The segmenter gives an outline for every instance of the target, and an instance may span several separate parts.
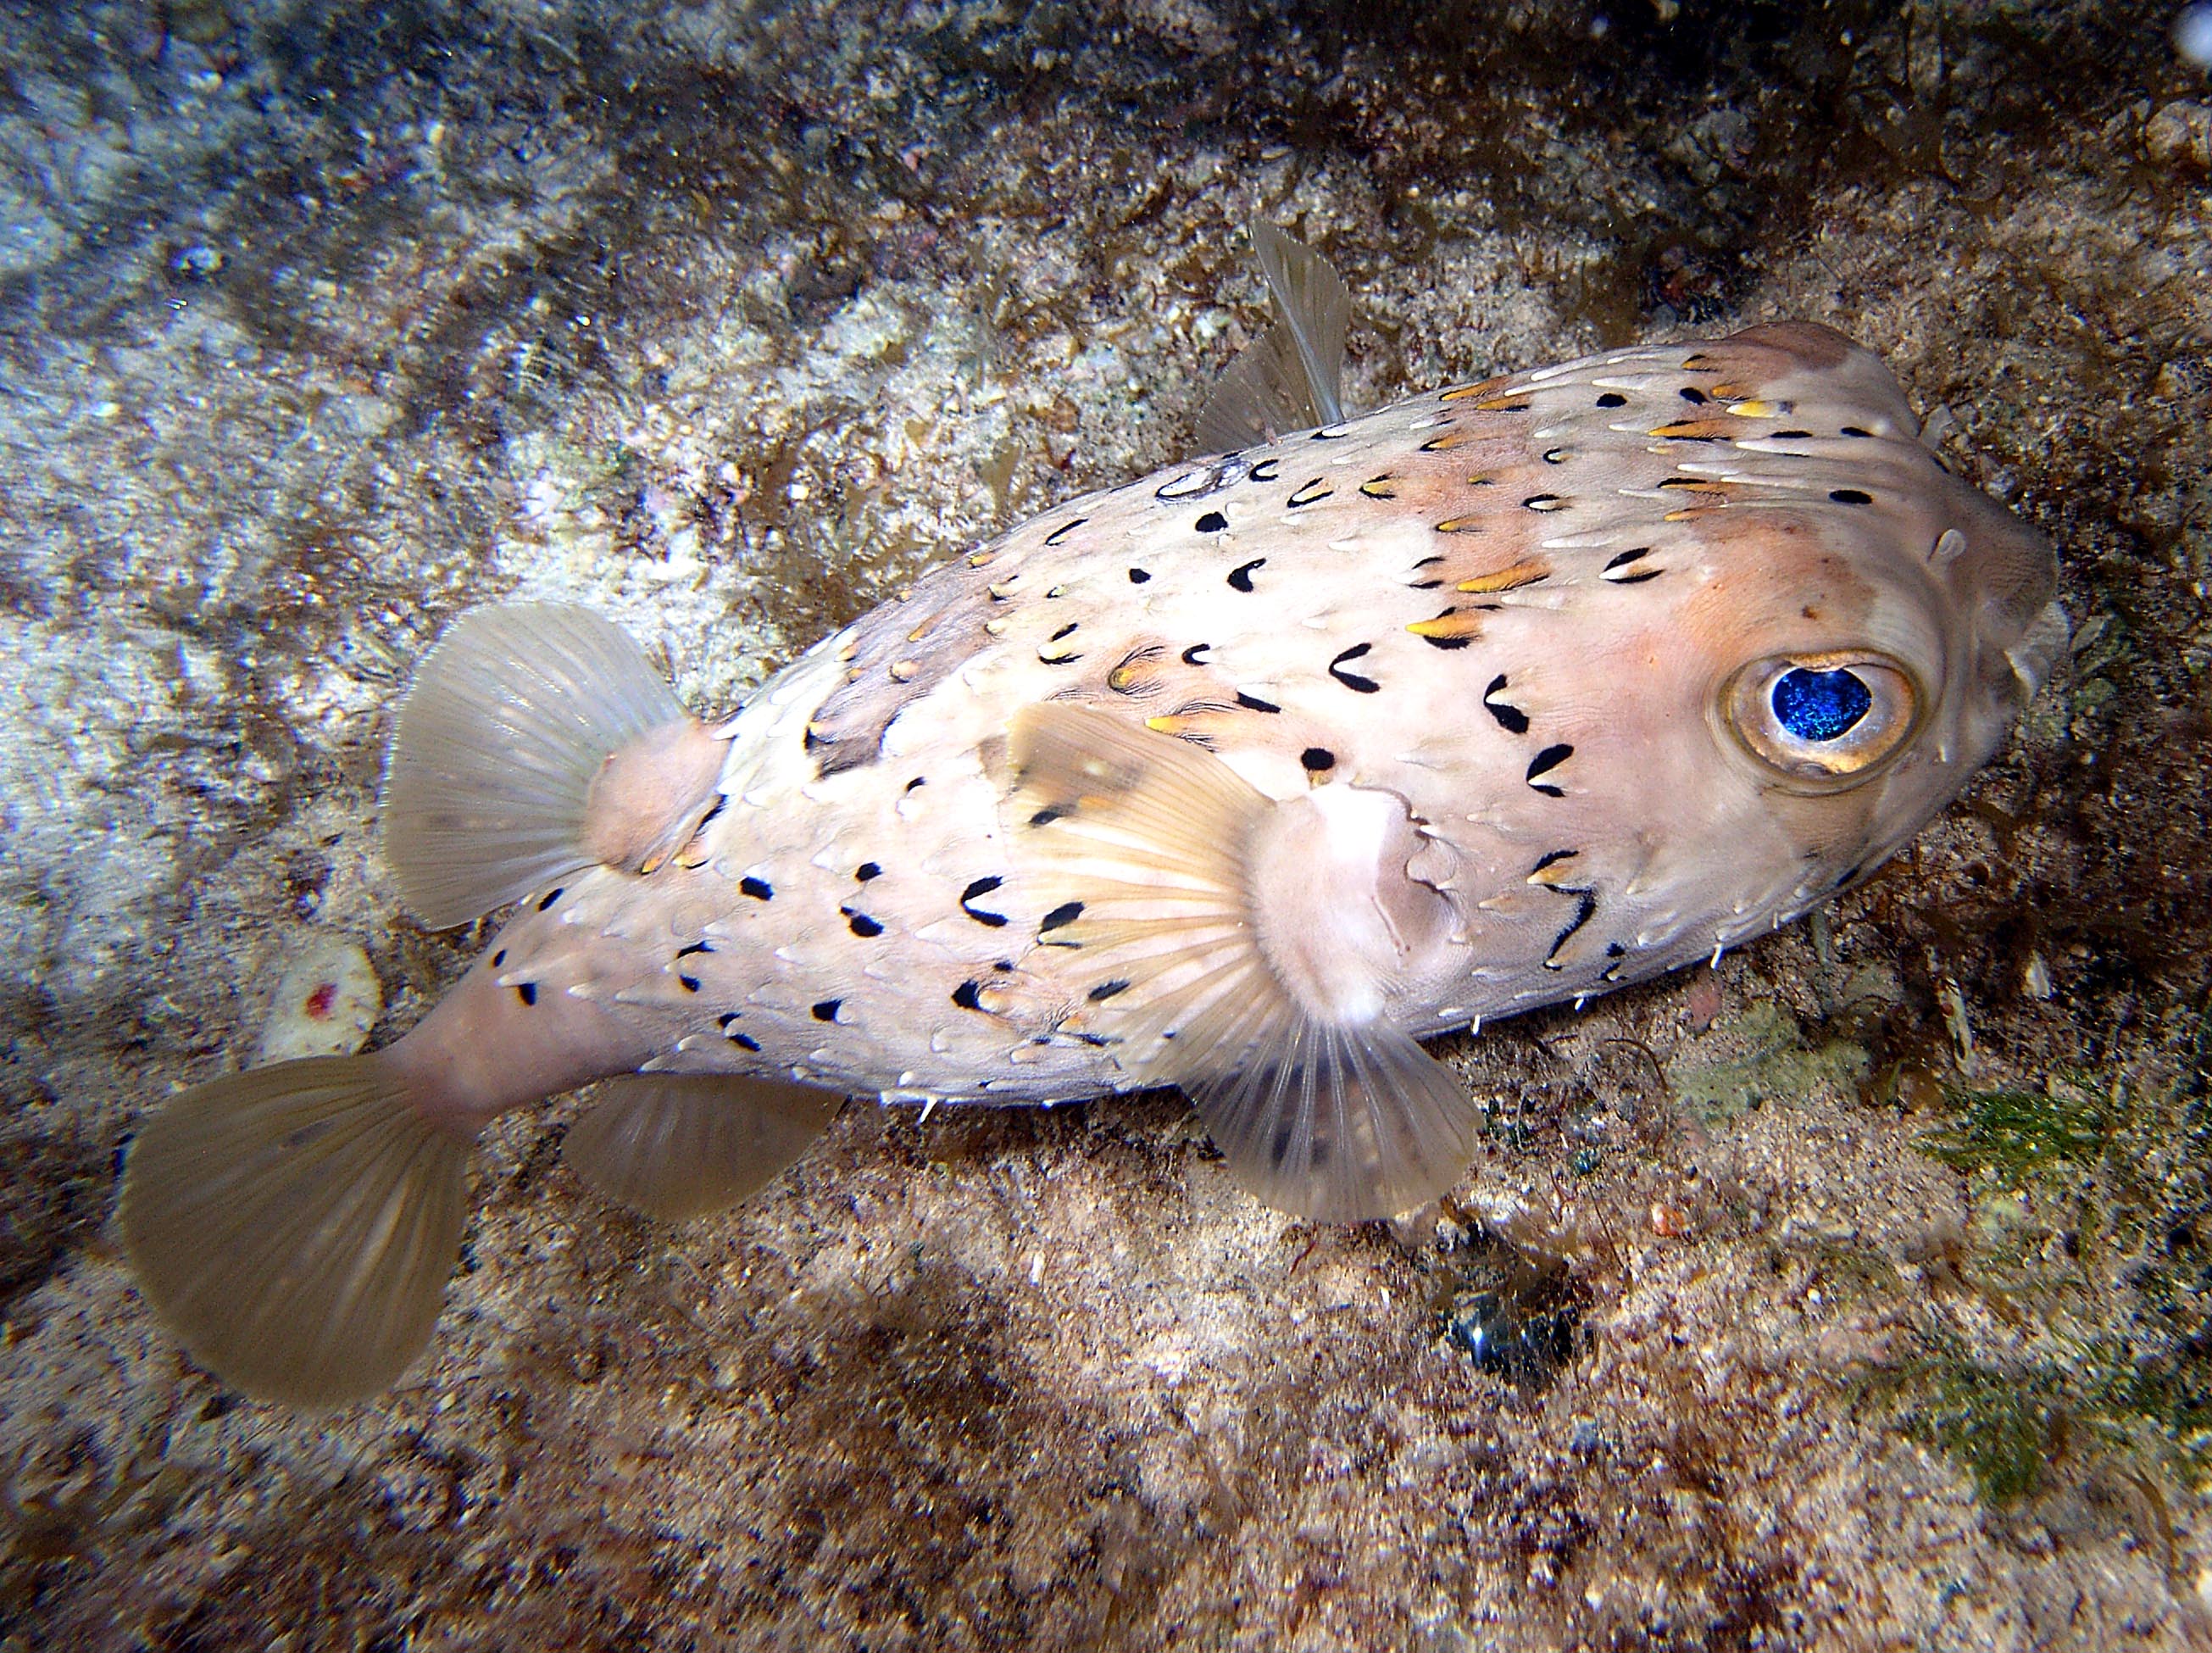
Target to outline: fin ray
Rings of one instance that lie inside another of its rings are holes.
[[[1332,424],[1342,419],[1341,376],[1351,308],[1350,292],[1328,261],[1263,219],[1255,219],[1250,228],[1254,247],[1267,281],[1278,322],[1241,354],[1224,373],[1200,416],[1197,438],[1200,452],[1231,453],[1273,440],[1288,431]]]
[[[724,1074],[643,1074],[603,1081],[601,1100],[569,1128],[563,1153],[579,1176],[600,1194],[659,1219],[682,1222],[713,1214],[738,1204],[793,1164],[823,1133],[846,1100],[841,1094],[786,1082]]]
[[[458,1253],[465,1216],[465,1171],[469,1147],[410,1107],[392,1064],[374,1056],[305,1058],[228,1077],[186,1091],[143,1122],[127,1157],[119,1212],[125,1250],[146,1297],[193,1358],[232,1386],[260,1398],[324,1407],[368,1396],[395,1382],[428,1342]]]
[[[459,924],[540,890],[599,859],[591,852],[588,802],[593,781],[613,753],[684,718],[684,709],[629,635],[592,611],[563,605],[518,604],[477,608],[459,617],[424,659],[398,714],[380,811],[386,851],[409,908],[433,928]]]

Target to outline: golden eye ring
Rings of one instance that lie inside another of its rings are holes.
[[[1739,744],[1793,790],[1819,793],[1845,789],[1871,779],[1905,747],[1920,720],[1925,701],[1914,676],[1900,661],[1869,649],[1846,649],[1773,656],[1750,662],[1730,675],[1717,699],[1719,720]]]

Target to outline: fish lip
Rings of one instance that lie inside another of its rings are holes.
[[[2021,690],[2020,702],[2023,707],[2033,702],[2046,684],[2057,661],[2066,654],[2070,641],[2070,622],[2057,598],[2048,601],[2020,638],[2003,652]]]

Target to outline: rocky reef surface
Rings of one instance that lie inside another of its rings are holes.
[[[2212,1644],[2212,1138],[2207,1126],[2212,621],[2212,88],[2169,40],[2174,7],[2080,0],[1450,0],[1430,6],[949,0],[413,0],[362,9],[275,0],[18,0],[0,10],[0,1648],[2179,1648]],[[418,1016],[477,938],[422,931],[402,913],[372,830],[382,740],[411,662],[458,608],[514,593],[592,603],[646,640],[696,707],[727,708],[819,632],[1049,501],[1178,458],[1212,377],[1267,317],[1240,229],[1263,213],[1327,252],[1359,295],[1353,399],[1785,314],[1830,322],[1888,358],[1960,465],[2059,540],[2075,648],[2009,751],[1908,855],[1830,914],[1697,973],[1438,1045],[1486,1103],[1488,1152],[1456,1198],[1417,1223],[1320,1230],[1243,1199],[1171,1100],[1023,1112],[848,1109],[824,1146],[751,1208],[683,1231],[608,1209],[558,1159],[569,1103],[501,1123],[479,1158],[479,1206],[433,1355],[390,1397],[319,1419],[239,1401],[179,1358],[119,1267],[110,1224],[118,1150],[165,1094],[301,1035],[298,961],[324,960],[338,1012],[384,1037]]]

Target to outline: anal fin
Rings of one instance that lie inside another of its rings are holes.
[[[1419,969],[1452,927],[1442,897],[1405,875],[1415,835],[1397,799],[1346,789],[1328,806],[1310,798],[1271,801],[1209,752],[1091,709],[1049,704],[1025,709],[1015,720],[1010,749],[1018,775],[1012,813],[1018,865],[1053,913],[1039,940],[1079,948],[1091,986],[1081,1025],[1114,1042],[1117,1059],[1139,1083],[1176,1084],[1189,1094],[1240,1183],[1274,1207],[1319,1220],[1351,1223],[1407,1211],[1452,1187],[1474,1158],[1476,1112],[1462,1084],[1386,1017],[1387,988],[1395,976]]]
[[[723,1074],[642,1074],[603,1081],[599,1102],[569,1128],[563,1152],[581,1179],[602,1194],[653,1217],[671,1221],[691,1220],[728,1209],[756,1192],[794,1163],[826,1129],[846,1099],[836,1093],[786,1082]]]
[[[634,642],[617,626],[587,610],[567,605],[521,604],[474,609],[455,623],[422,661],[397,720],[380,808],[386,849],[410,909],[433,927],[463,923],[594,864],[647,871],[681,848],[714,805],[726,746],[689,716]]]

